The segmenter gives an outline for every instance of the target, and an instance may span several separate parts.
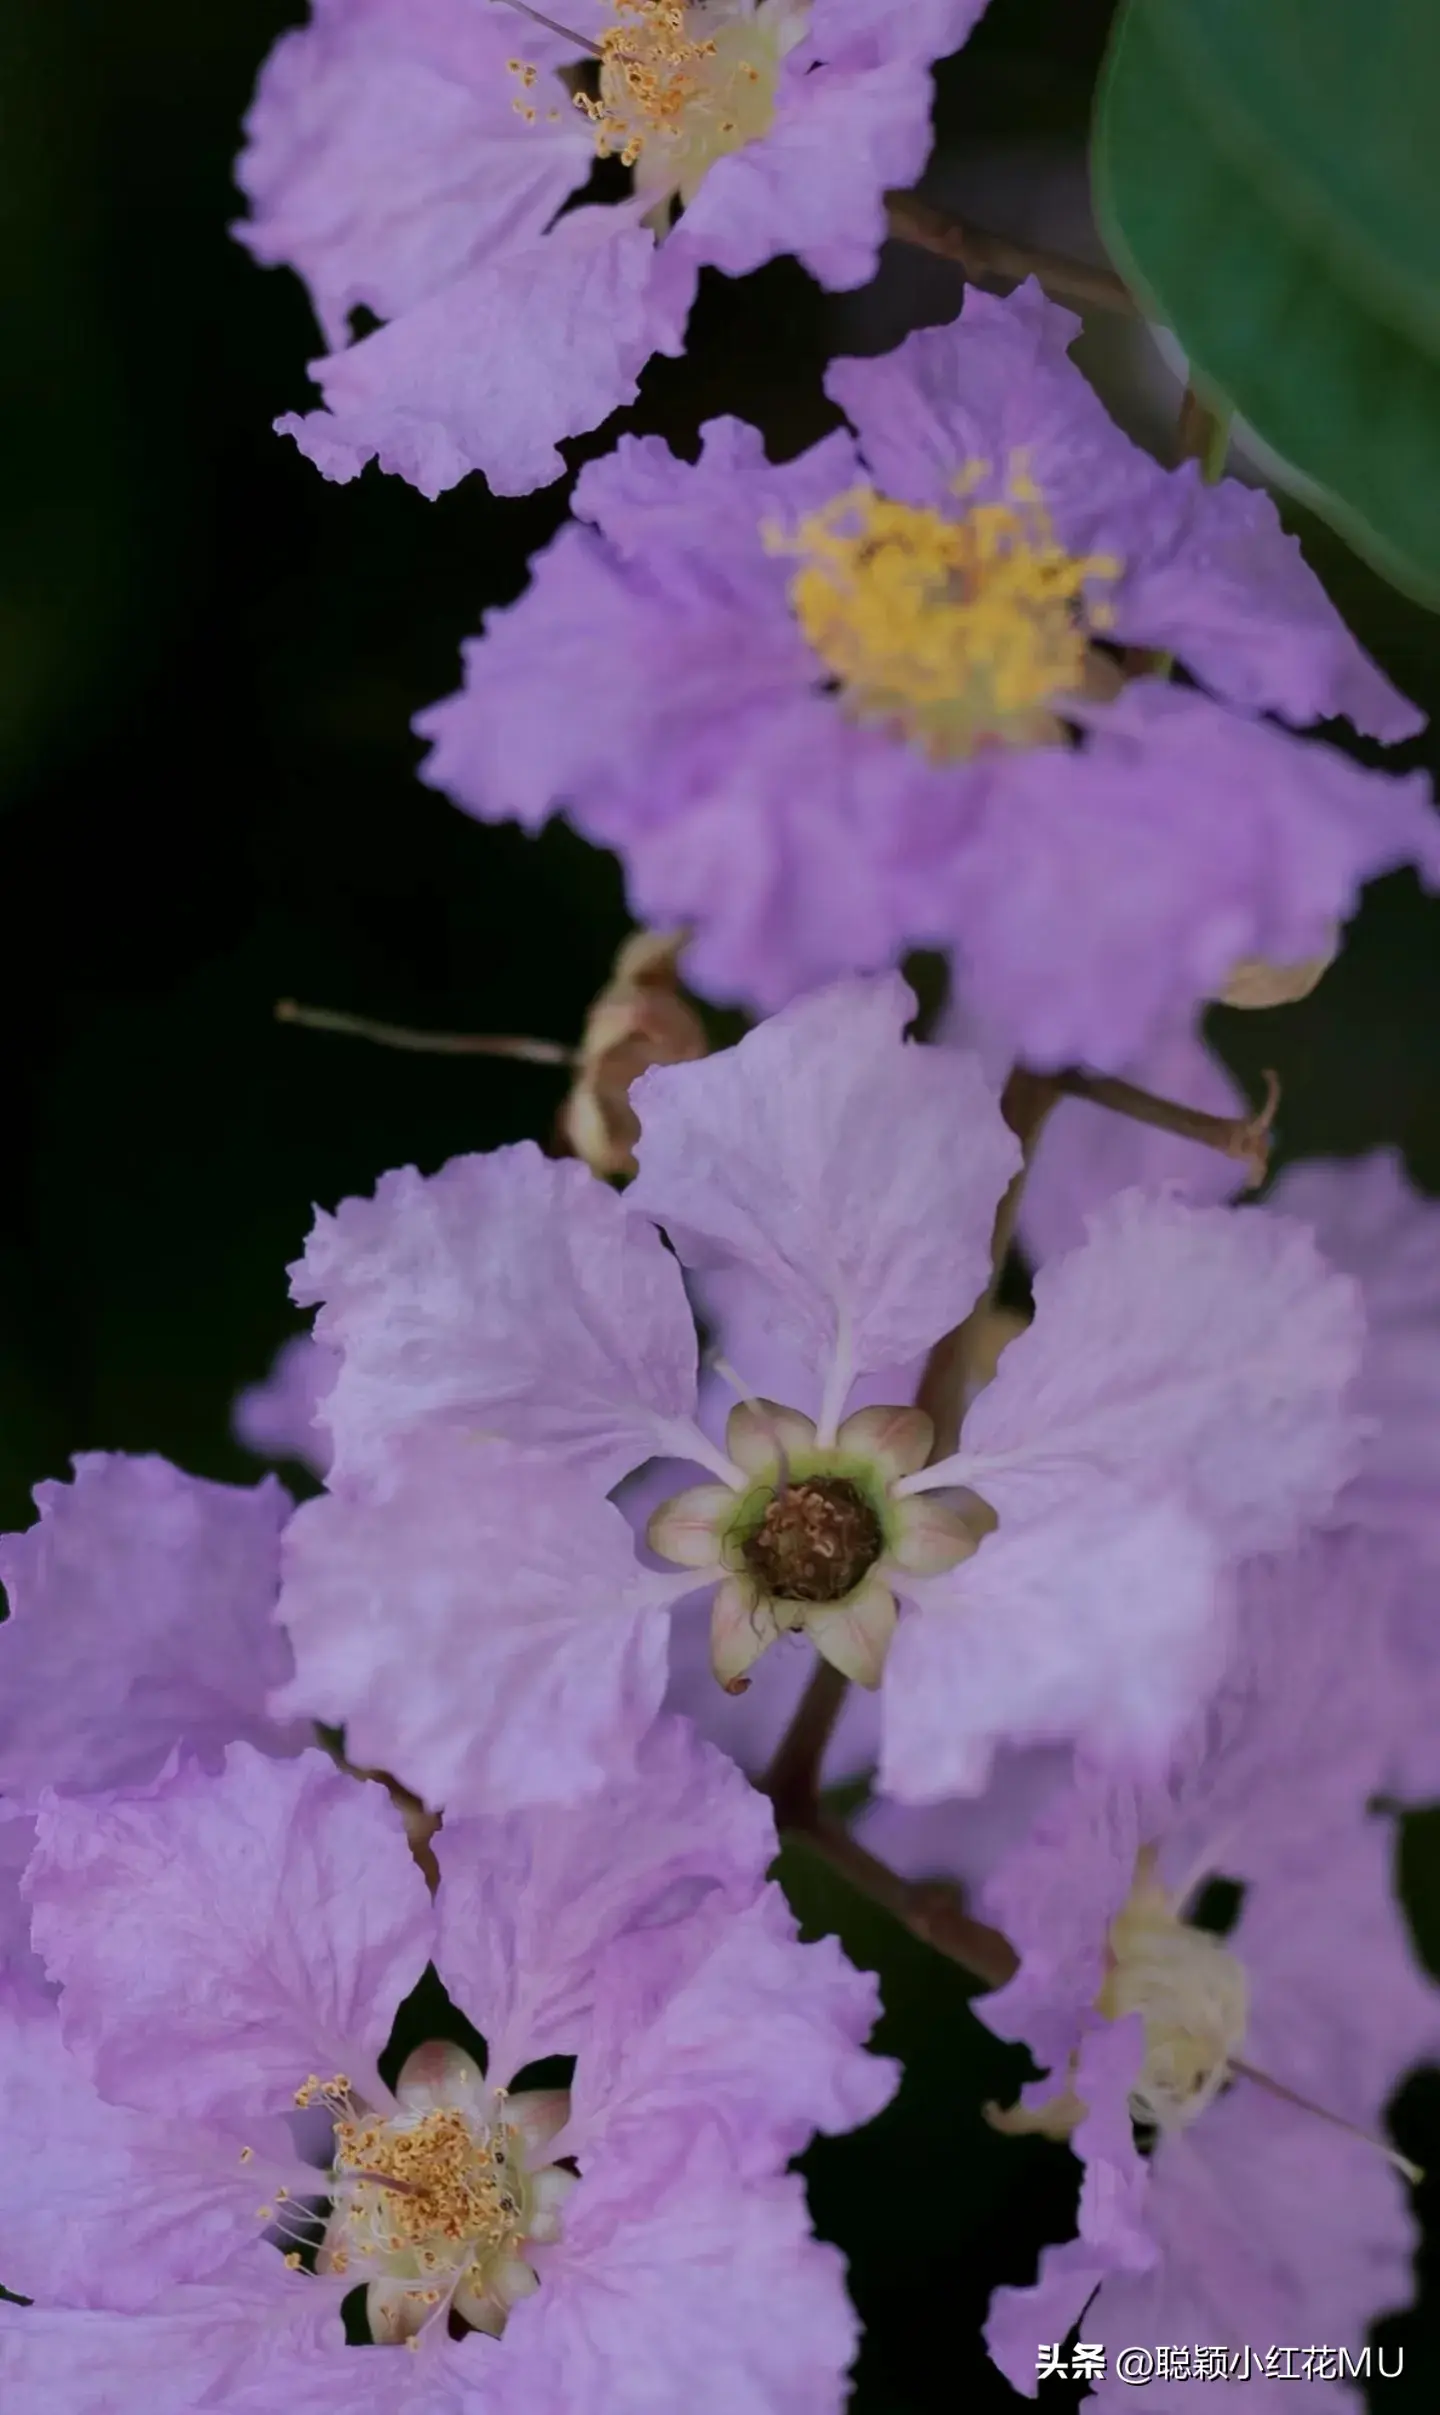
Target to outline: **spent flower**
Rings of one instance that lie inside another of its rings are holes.
[[[1127,1193],[1037,1282],[1035,1323],[1008,1346],[953,1455],[933,1462],[931,1420],[904,1399],[852,1405],[860,1378],[914,1360],[963,1319],[988,1287],[992,1223],[1020,1156],[976,1060],[905,1040],[912,995],[895,975],[821,992],[705,1061],[651,1070],[635,1088],[640,1175],[624,1198],[525,1147],[455,1161],[430,1180],[404,1170],[318,1222],[295,1282],[341,1366],[326,1408],[336,1447],[329,1492],[291,1522],[281,1609],[298,1661],[279,1707],[346,1724],[352,1757],[390,1769],[435,1808],[578,1798],[628,1767],[665,1690],[668,1614],[690,1594],[709,1596],[712,1669],[733,1689],[768,1645],[799,1631],[844,1675],[883,1689],[881,1784],[910,1800],[980,1789],[996,1742],[1087,1735],[1114,1748],[1161,1751],[1224,1661],[1230,1568],[1255,1550],[1285,1548],[1331,1502],[1353,1459],[1346,1391],[1361,1348],[1354,1287],[1325,1268],[1303,1226]],[[744,1387],[718,1449],[696,1421],[697,1346],[682,1268],[809,1371],[802,1399],[771,1401]],[[609,1491],[654,1458],[692,1462],[692,1480],[650,1515],[648,1566]]]

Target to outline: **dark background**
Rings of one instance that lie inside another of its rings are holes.
[[[29,1488],[80,1449],[162,1450],[193,1471],[243,1481],[255,1468],[228,1436],[229,1401],[294,1327],[283,1277],[317,1203],[371,1187],[380,1170],[547,1130],[561,1077],[527,1067],[400,1056],[275,1025],[282,996],[423,1026],[574,1038],[626,925],[618,871],[559,829],[538,841],[475,826],[413,779],[412,712],[455,686],[459,638],[523,586],[527,559],[563,516],[566,490],[496,503],[474,478],[435,505],[373,470],[348,490],[326,486],[269,422],[310,399],[303,364],[321,349],[298,281],[256,268],[227,238],[239,120],[264,51],[299,9],[285,0],[11,0],[0,18],[0,254],[6,345],[0,611],[0,839],[5,917],[0,996],[6,1162],[0,1193],[0,1523],[27,1523]],[[863,2141],[818,2148],[811,2163],[820,2223],[854,2253],[856,2295],[871,2326],[857,2404],[869,2415],[1015,2403],[979,2350],[977,2323],[993,2281],[1029,2277],[1038,2239],[1065,2231],[1074,2167],[1061,2149],[996,2140],[975,2108],[1014,2091],[1014,2062],[969,2019],[959,1975],[801,1869],[795,1897],[885,1974],[886,2044],[908,2060],[905,2097]],[[1282,1073],[1281,1156],[1401,1143],[1417,1182],[1440,1192],[1440,910],[1404,875],[1373,890],[1339,963],[1306,1005],[1263,1016],[1218,1015],[1216,1039],[1254,1088],[1266,1065]],[[1082,149],[1107,0],[995,0],[978,36],[941,78],[934,191],[1015,232],[1085,248]],[[954,272],[893,251],[866,297],[825,298],[788,262],[738,288],[707,280],[686,361],[655,365],[626,424],[659,428],[683,449],[710,412],[738,408],[789,454],[829,424],[818,373],[832,350],[876,348],[959,306]],[[1302,514],[1294,522],[1355,626],[1403,687],[1440,713],[1435,628]],[[1087,365],[1132,425],[1155,427],[1165,382],[1117,328],[1090,329]],[[1405,2321],[1406,2381],[1380,2387],[1382,2405],[1440,2404],[1440,2343],[1433,2314]],[[1440,1968],[1440,1851],[1424,1819],[1411,1823],[1406,1865],[1421,1934]],[[1437,2093],[1421,2080],[1402,2099],[1397,2136],[1410,2154],[1440,2167]]]

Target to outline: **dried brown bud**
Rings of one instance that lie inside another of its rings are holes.
[[[640,1126],[628,1099],[631,1085],[649,1066],[697,1060],[707,1054],[707,1041],[698,1013],[681,992],[677,968],[686,933],[634,933],[619,950],[610,979],[590,1010],[576,1060],[576,1077],[559,1116],[560,1143],[604,1178],[634,1175]]]

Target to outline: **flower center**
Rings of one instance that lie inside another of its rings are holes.
[[[795,34],[793,5],[752,7],[749,0],[607,0],[618,22],[600,36],[599,98],[577,93],[576,104],[594,122],[596,153],[635,168],[637,189],[691,201],[714,161],[765,135],[772,123],[781,54]]]
[[[321,2103],[334,2120],[334,2160],[328,2183],[331,2208],[316,2269],[364,2282],[370,2337],[379,2342],[411,2341],[431,2323],[451,2318],[498,2336],[514,2303],[540,2286],[531,2253],[561,2236],[561,2209],[576,2180],[574,2170],[548,2160],[548,2149],[569,2118],[569,2096],[563,2091],[508,2093],[488,2088],[478,2067],[463,2049],[438,2040],[414,2050],[400,2073],[392,2109],[378,2113],[357,2100],[344,2074],[327,2081],[313,2075],[295,2095],[297,2109]],[[297,2249],[285,2259],[297,2267],[303,2260]]]
[[[1142,1853],[1131,1895],[1110,1929],[1110,1967],[1096,2009],[1112,2020],[1138,2011],[1144,2021],[1145,2059],[1130,2100],[1135,2117],[1165,2130],[1187,2126],[1220,2091],[1246,2032],[1249,1990],[1243,1966],[1221,1940],[1179,1919],[1153,1872],[1153,1856]]]
[[[970,503],[954,515],[891,500],[861,485],[801,520],[793,535],[765,529],[766,548],[798,559],[788,594],[799,625],[857,719],[891,729],[938,762],[965,759],[987,745],[1056,742],[1062,737],[1055,701],[1090,687],[1100,667],[1089,640],[1108,618],[1104,604],[1085,601],[1087,582],[1116,578],[1121,565],[1109,556],[1072,557],[1057,542],[1041,497],[1017,456],[1002,499]],[[956,484],[961,504],[985,469],[975,464]]]
[[[410,2121],[385,2121],[372,2117],[339,2122],[336,2133],[336,2188],[353,2252],[397,2268],[397,2258],[418,2271],[449,2269],[487,2259],[517,2243],[523,2230],[524,2193],[515,2141],[501,2125],[477,2130],[460,2108],[442,2105]]]
[[[845,1477],[817,1475],[773,1494],[759,1524],[740,1547],[747,1570],[772,1599],[821,1604],[835,1603],[851,1592],[880,1555],[885,1542],[879,1519],[857,1485]]]

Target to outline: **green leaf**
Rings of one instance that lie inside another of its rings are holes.
[[[1430,604],[1440,604],[1440,178],[1432,115],[1440,85],[1440,10],[1398,0],[1131,0],[1120,15],[1097,101],[1093,166],[1097,213],[1116,263],[1155,317],[1171,325],[1202,381],[1223,394],[1312,490],[1309,500],[1398,585]]]

